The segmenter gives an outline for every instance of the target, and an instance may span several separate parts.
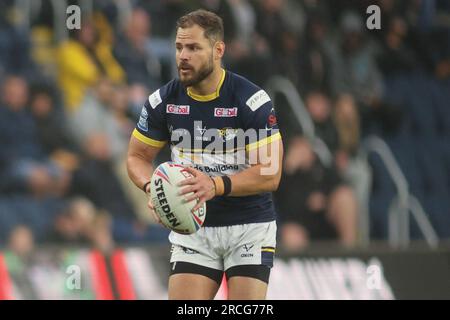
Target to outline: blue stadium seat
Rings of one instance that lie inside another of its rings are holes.
[[[19,195],[4,197],[0,198],[0,239],[5,242],[11,230],[16,226],[20,224],[26,225],[32,230],[35,237],[38,241],[44,238],[51,228],[55,215],[62,207],[64,205],[62,201],[49,198],[45,199],[32,199],[34,198]]]
[[[369,160],[372,170],[372,187],[369,205],[370,219],[370,234],[371,238],[380,240],[383,239],[387,239],[388,235],[388,212],[389,206],[396,193],[395,187],[384,165],[378,155],[369,155]]]
[[[433,226],[437,229],[441,229],[439,232],[440,237],[444,235],[445,228],[450,230],[450,208],[448,205],[448,199],[450,194],[447,182],[447,172],[441,150],[435,140],[422,139],[416,142],[416,149],[417,147],[416,157],[420,170],[424,186],[424,198],[421,203],[428,214]],[[448,226],[443,229],[441,228],[444,226]]]
[[[16,215],[7,198],[3,197],[0,200],[0,242],[5,243],[9,234],[10,230],[12,230],[15,226],[19,224],[18,214]]]
[[[417,76],[412,76],[410,80],[411,90],[407,95],[407,106],[411,116],[415,124],[417,132],[414,132],[416,136],[437,137],[437,121],[434,109],[432,105],[432,96],[429,90],[429,81],[418,74]]]
[[[450,138],[450,82],[441,81],[435,80],[430,80],[430,84],[429,89],[432,99],[432,105],[434,109],[438,119],[437,124],[437,129],[440,134]]]
[[[114,217],[113,221],[112,230],[114,240],[122,243],[133,244],[137,244],[145,242],[160,243],[166,243],[169,232],[169,230],[158,225],[150,225],[144,230],[138,230],[135,225],[135,222],[130,219],[119,217]]]
[[[415,144],[411,137],[398,136],[390,138],[386,141],[390,147],[401,169],[407,180],[409,187],[410,192],[420,199],[423,199],[424,189],[422,178],[420,173],[420,169],[417,162],[415,158],[416,148]]]
[[[386,77],[384,80],[384,85],[385,89],[384,94],[384,99],[389,102],[401,106],[405,106],[407,98],[411,92],[409,81],[407,76],[399,75],[401,76],[396,76]]]

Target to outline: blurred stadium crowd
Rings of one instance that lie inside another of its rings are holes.
[[[164,0],[152,1],[126,0],[66,1],[67,5],[80,4],[82,9],[81,30],[66,30],[66,8],[55,14],[55,0],[28,1],[27,8],[16,5],[27,1],[1,0],[0,8],[0,242],[27,253],[35,243],[84,244],[107,250],[117,243],[134,243],[166,241],[167,231],[151,223],[146,207],[146,196],[129,182],[124,163],[128,140],[142,106],[149,94],[176,75],[173,44],[175,20],[185,12],[202,7],[218,13],[224,18],[227,49],[224,63],[226,68],[243,75],[262,87],[274,75],[281,75],[289,80],[300,94],[314,124],[316,135],[321,138],[333,155],[332,166],[324,165],[292,116],[282,97],[275,103],[286,150],[282,182],[275,198],[280,220],[280,243],[287,249],[302,249],[312,241],[328,239],[347,246],[357,246],[359,237],[358,219],[364,190],[370,190],[370,237],[376,239],[387,239],[387,208],[395,194],[394,185],[380,161],[373,157],[369,167],[357,156],[364,137],[374,134],[384,139],[392,149],[409,182],[411,191],[423,205],[432,224],[441,238],[450,238],[450,2],[445,0],[339,0]],[[381,7],[381,30],[368,30],[366,8],[373,3]],[[412,224],[412,237],[421,238],[417,228]],[[166,150],[159,161],[166,159],[170,152]]]

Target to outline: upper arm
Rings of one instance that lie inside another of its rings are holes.
[[[130,139],[128,155],[130,157],[138,157],[152,161],[161,149],[167,142],[169,140],[169,136],[164,109],[162,108],[163,104],[163,100],[160,93],[160,90],[157,90],[145,101],[138,121]]]
[[[150,163],[154,160],[161,149],[163,147],[158,147],[152,146],[143,142],[134,136],[131,136],[129,144],[128,153],[128,158],[139,158],[146,161]]]
[[[152,94],[148,98],[143,105],[141,113],[135,129],[131,135],[143,143],[153,147],[162,148],[169,139],[169,133],[167,127],[166,115],[163,106],[163,100],[159,89]]]
[[[261,165],[261,170],[260,174],[276,177],[278,181],[281,177],[283,157],[284,152],[281,137],[280,138],[269,142],[254,148],[248,151],[248,156],[252,165]]]
[[[277,166],[277,172],[282,172],[279,170],[283,154],[283,149],[280,132],[278,127],[275,109],[269,96],[264,90],[259,89],[245,101],[246,112],[245,127],[246,130],[254,130],[255,134],[250,135],[251,138],[246,145],[246,150],[250,159],[250,163],[255,164],[261,164],[265,166]]]

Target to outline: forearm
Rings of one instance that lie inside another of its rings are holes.
[[[245,196],[258,194],[266,192],[271,192],[275,191],[278,187],[280,176],[277,171],[277,173],[273,175],[263,174],[262,175],[263,165],[255,165],[235,175],[230,176],[231,184],[232,186],[230,196]]]
[[[277,190],[281,177],[283,153],[283,149],[281,141],[277,141],[266,146],[263,146],[258,149],[256,154],[250,154],[250,160],[254,155],[258,160],[258,164],[254,165],[247,169],[235,175],[230,176],[231,184],[231,189],[230,196],[245,196],[258,194],[266,192],[272,192]]]
[[[152,163],[138,156],[128,156],[127,163],[127,168],[128,174],[130,178],[136,186],[142,190],[144,185],[150,180],[154,169]]]

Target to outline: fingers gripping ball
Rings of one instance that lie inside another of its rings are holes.
[[[203,225],[206,215],[206,203],[196,211],[192,212],[192,210],[197,203],[197,199],[186,203],[185,198],[193,193],[187,194],[183,196],[178,195],[180,188],[176,185],[183,180],[192,177],[191,173],[187,172],[183,166],[169,162],[165,162],[158,166],[155,170],[152,176],[150,189],[151,191],[151,200],[154,206],[155,211],[158,215],[165,226],[178,233],[185,234],[191,234],[196,232]]]

